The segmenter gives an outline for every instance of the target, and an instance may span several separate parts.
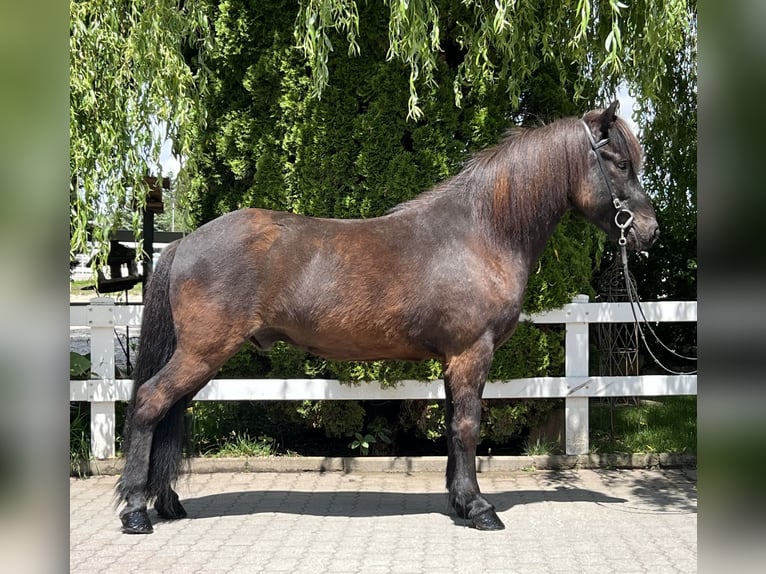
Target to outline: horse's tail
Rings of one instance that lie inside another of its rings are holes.
[[[138,389],[160,371],[171,358],[176,348],[175,330],[169,296],[170,272],[178,242],[173,242],[165,248],[149,281],[145,295],[139,342],[139,350],[133,377],[134,381],[133,393],[128,408],[126,420],[124,448],[126,455],[130,448],[130,427]],[[175,403],[158,423],[154,431],[146,490],[147,499],[154,498],[176,481],[182,457],[184,422],[184,413],[188,400],[184,398]]]

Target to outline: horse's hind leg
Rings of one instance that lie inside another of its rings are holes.
[[[476,475],[476,449],[479,437],[481,416],[481,395],[491,362],[492,346],[480,342],[471,349],[462,354],[450,359],[445,374],[447,440],[448,445],[447,484],[451,505],[460,517],[469,519],[478,530],[497,530],[505,528],[492,506],[481,494]]]
[[[180,503],[178,495],[168,483],[167,487],[162,489],[158,494],[155,502],[154,507],[160,517],[167,519],[176,519],[185,518],[187,514],[184,508]]]
[[[150,533],[153,529],[146,508],[148,496],[157,496],[156,507],[161,517],[180,518],[186,513],[169,483],[150,484],[151,476],[158,474],[151,464],[173,464],[172,460],[152,459],[152,443],[156,427],[169,410],[177,405],[185,403],[185,397],[191,397],[210,380],[217,370],[240,346],[242,339],[230,338],[215,349],[209,348],[204,349],[184,347],[179,338],[179,346],[166,366],[137,390],[135,403],[131,417],[130,447],[126,455],[126,461],[119,488],[126,505],[120,514],[124,533]]]
[[[188,515],[179,500],[178,494],[172,489],[171,485],[177,476],[179,463],[182,455],[184,430],[184,413],[192,397],[188,396],[172,406],[169,412],[155,430],[153,440],[153,450],[151,456],[154,460],[150,459],[150,469],[164,466],[164,470],[152,476],[151,472],[148,480],[154,484],[149,488],[149,492],[156,492],[154,507],[160,517],[166,519],[177,519],[184,518]]]
[[[212,374],[205,370],[198,370],[182,351],[177,350],[165,367],[136,390],[135,403],[130,421],[130,443],[126,455],[125,467],[120,480],[119,491],[127,504],[120,514],[124,533],[148,533],[153,531],[146,508],[147,497],[156,494],[161,507],[165,510],[167,501],[174,499],[170,484],[158,486],[158,491],[153,493],[149,485],[150,463],[158,464],[157,460],[152,461],[152,446],[156,427],[170,409],[175,407],[187,393],[182,390],[203,386]]]

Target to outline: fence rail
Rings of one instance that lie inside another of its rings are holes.
[[[542,377],[487,382],[483,398],[565,398],[565,449],[567,454],[586,454],[589,450],[588,399],[594,397],[697,395],[697,375],[589,376],[589,349],[588,324],[593,323],[630,323],[634,319],[629,303],[589,303],[587,296],[581,295],[560,309],[522,317],[536,324],[564,324],[566,328],[565,377]],[[115,457],[115,402],[128,400],[132,390],[132,380],[115,378],[114,336],[117,326],[139,326],[143,307],[135,305],[117,305],[112,298],[93,298],[88,305],[70,305],[70,326],[91,328],[91,380],[70,380],[70,400],[91,402],[91,451],[96,459],[105,459]],[[343,385],[338,380],[316,379],[214,379],[195,396],[193,400],[227,401],[250,400],[319,400],[444,399],[443,380],[424,382],[410,380],[402,381],[394,388],[382,388],[373,382],[357,386]],[[649,322],[697,322],[697,301],[668,302],[662,301],[641,304]]]

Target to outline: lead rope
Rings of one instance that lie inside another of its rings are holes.
[[[698,358],[685,356],[680,354],[663,343],[655,332],[645,315],[639,300],[638,295],[629,279],[628,262],[625,242],[619,241],[623,269],[623,273],[634,322],[637,328],[644,346],[657,365],[670,374],[679,375],[697,375],[697,370],[685,372],[673,370],[666,366],[659,360],[650,347],[646,339],[645,333],[636,313],[636,306],[639,311],[644,324],[654,338],[663,348],[674,356],[681,359],[696,362]],[[624,237],[624,228],[621,227],[621,241]]]

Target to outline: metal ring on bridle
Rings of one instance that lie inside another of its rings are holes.
[[[634,216],[632,212],[625,207],[621,207],[615,215],[615,218],[614,218],[616,226],[620,229],[620,236],[618,240],[618,245],[624,248],[627,244],[627,238],[625,237],[625,233],[632,223]],[[625,213],[628,217],[622,222],[620,222],[620,216]]]
[[[615,225],[622,230],[626,230],[632,223],[634,218],[634,214],[628,209],[622,207],[615,215]],[[624,214],[628,216],[627,217],[624,222],[620,223],[620,216]]]

